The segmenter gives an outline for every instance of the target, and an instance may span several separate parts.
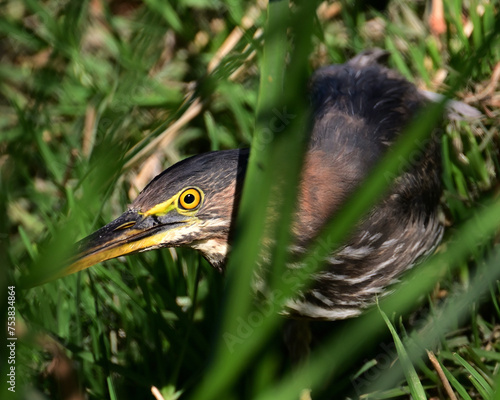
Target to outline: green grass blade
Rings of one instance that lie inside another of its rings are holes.
[[[411,394],[414,399],[423,400],[427,400],[424,390],[417,373],[405,348],[395,329],[387,316],[379,306],[379,312],[390,331],[393,338],[402,368]]]
[[[440,366],[451,385],[457,392],[462,398],[464,400],[472,400],[472,399],[469,395],[466,390],[447,368],[440,362],[439,361]]]
[[[453,356],[456,361],[460,364],[469,372],[471,381],[475,384],[476,388],[479,388],[487,396],[483,396],[483,398],[490,398],[493,393],[493,388],[479,372],[470,364],[458,354],[454,353]]]

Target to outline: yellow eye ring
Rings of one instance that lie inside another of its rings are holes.
[[[190,188],[182,192],[182,193],[179,198],[179,205],[184,209],[188,210],[192,210],[199,206],[201,202],[202,198],[200,191],[194,188]]]

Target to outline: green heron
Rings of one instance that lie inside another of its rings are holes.
[[[312,128],[299,188],[298,203],[294,224],[294,251],[301,253],[348,196],[359,184],[430,97],[395,72],[378,63],[384,52],[377,50],[366,52],[341,65],[328,66],[317,71],[311,79]],[[313,319],[334,320],[356,316],[406,270],[435,249],[443,234],[443,227],[438,218],[439,203],[442,190],[440,180],[440,150],[436,140],[430,140],[416,161],[394,181],[388,193],[364,218],[343,246],[328,257],[325,267],[314,275],[310,289],[299,294],[287,304],[287,314]],[[197,250],[218,270],[224,270],[231,244],[231,231],[237,210],[249,154],[247,149],[210,152],[186,159],[170,167],[152,180],[129,207],[125,213],[80,242],[78,255],[64,273],[73,273],[114,257],[166,247],[189,247]]]

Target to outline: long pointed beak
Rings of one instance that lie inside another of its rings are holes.
[[[77,245],[77,255],[70,262],[69,266],[63,269],[57,278],[77,272],[90,267],[103,261],[121,256],[146,250],[161,244],[161,238],[158,232],[162,230],[163,225],[149,226],[144,223],[144,217],[140,215],[135,211],[129,210],[116,219],[82,240]]]
[[[116,219],[77,243],[76,255],[70,260],[67,266],[39,279],[29,280],[28,287],[35,286],[88,268],[103,261],[125,255],[167,246],[174,241],[176,233],[175,228],[187,223],[186,217],[174,216],[166,221],[160,222],[156,219],[141,214],[134,210],[129,210]]]

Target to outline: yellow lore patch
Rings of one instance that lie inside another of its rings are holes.
[[[175,209],[181,214],[190,216],[194,216],[203,202],[204,198],[204,194],[201,189],[194,187],[189,187],[182,190],[174,196],[166,201],[156,205],[144,212],[139,212],[139,214],[146,216],[156,215],[157,216],[162,216]]]
[[[175,201],[178,196],[179,195],[177,195],[166,201],[156,205],[145,212],[143,213],[139,213],[145,216],[156,215],[161,216],[167,214],[167,213],[175,208]]]

